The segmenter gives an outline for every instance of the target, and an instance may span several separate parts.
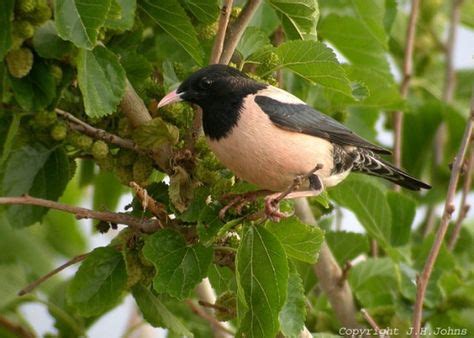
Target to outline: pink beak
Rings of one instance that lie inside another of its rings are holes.
[[[174,91],[173,91],[169,93],[160,100],[157,107],[160,108],[169,104],[182,101],[181,95],[183,94],[181,93],[177,93],[175,89]]]

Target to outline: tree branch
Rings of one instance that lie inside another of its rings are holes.
[[[231,26],[227,35],[224,45],[220,60],[220,64],[228,64],[230,61],[241,37],[252,17],[255,12],[259,6],[262,0],[248,0],[237,19],[235,21]]]
[[[67,212],[75,215],[79,219],[94,219],[117,224],[123,224],[144,232],[149,233],[154,232],[161,227],[160,221],[156,219],[142,220],[126,214],[103,211],[96,211],[80,207],[71,206],[57,202],[25,195],[18,197],[0,197],[0,205],[14,205],[18,204],[23,205],[33,205]]]
[[[44,275],[31,283],[22,289],[18,292],[18,296],[22,296],[27,294],[34,290],[34,289],[53,276],[58,273],[70,266],[82,261],[90,254],[88,253],[80,255],[74,257],[65,263]]]
[[[470,116],[464,132],[463,138],[452,169],[448,190],[443,213],[435,239],[424,267],[422,272],[417,281],[417,292],[413,317],[413,332],[412,337],[417,338],[420,336],[420,331],[422,318],[424,298],[426,290],[432,271],[448,228],[450,219],[455,208],[453,203],[460,174],[468,146],[471,139],[474,123],[474,87],[471,101]]]
[[[8,331],[12,333],[16,336],[22,338],[33,338],[37,336],[22,326],[12,322],[6,318],[2,316],[0,316],[0,326],[4,328]]]
[[[345,281],[340,285],[342,278],[342,271],[326,243],[322,243],[318,261],[314,266],[314,270],[319,280],[321,288],[327,295],[335,314],[342,326],[349,328],[362,328],[356,319],[356,310],[351,289],[347,281]],[[317,224],[306,199],[297,199],[295,202],[296,215],[305,223],[313,225]]]
[[[233,336],[235,333],[226,327],[219,321],[214,317],[198,305],[196,304],[191,300],[186,300],[186,302],[193,312],[200,317],[209,322],[214,329],[217,329],[225,333],[228,338],[228,334],[229,335]]]
[[[361,309],[361,312],[366,320],[374,330],[379,336],[381,338],[390,338],[389,336],[384,334],[373,318],[367,311],[366,309]]]
[[[448,243],[449,250],[453,250],[457,242],[462,226],[462,224],[467,215],[470,208],[470,204],[468,202],[467,197],[470,191],[472,181],[472,177],[474,168],[474,147],[472,147],[470,156],[466,160],[466,169],[464,175],[465,179],[464,180],[459,212],[455,224],[451,237]],[[473,142],[471,138],[471,143]]]
[[[224,3],[221,9],[218,24],[218,28],[210,58],[209,64],[214,64],[219,63],[221,55],[223,50],[227,27],[229,22],[230,15],[232,10],[233,0],[224,0]]]
[[[401,97],[406,99],[409,90],[410,80],[412,75],[414,42],[415,41],[416,25],[419,9],[420,0],[412,0],[412,5],[407,29],[403,67],[402,72],[402,80],[400,90]],[[400,167],[401,165],[402,151],[402,144],[403,112],[401,111],[396,111],[393,118],[394,128],[394,162],[395,166]],[[395,190],[399,192],[400,187],[396,185]]]
[[[70,113],[60,109],[56,108],[55,110],[57,114],[58,114],[68,121],[71,128],[77,131],[87,135],[95,139],[99,139],[108,143],[116,145],[122,148],[129,149],[141,153],[146,153],[137,147],[135,142],[131,140],[125,139],[101,129],[94,127],[79,119]]]

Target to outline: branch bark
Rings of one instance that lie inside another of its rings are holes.
[[[224,64],[228,64],[230,61],[241,37],[252,17],[262,1],[263,0],[248,0],[237,19],[235,21],[231,26],[227,35],[220,60],[220,63]]]
[[[366,309],[361,309],[361,312],[366,320],[374,330],[379,336],[381,338],[390,338],[389,336],[384,334],[377,323],[376,322],[373,318],[367,311]]]
[[[465,129],[462,141],[455,160],[452,170],[443,212],[438,230],[433,244],[425,264],[422,272],[417,281],[417,292],[413,316],[413,332],[412,337],[416,338],[420,337],[420,330],[421,326],[424,300],[425,294],[432,271],[448,228],[450,219],[455,208],[453,203],[460,174],[468,146],[471,139],[474,123],[474,87],[471,101],[470,116]]]
[[[17,204],[22,205],[34,205],[67,212],[75,215],[79,219],[94,219],[117,224],[123,224],[144,232],[149,233],[155,232],[157,229],[161,228],[161,223],[158,219],[142,220],[126,214],[103,211],[96,211],[80,207],[72,206],[49,200],[34,197],[26,195],[18,197],[0,197],[0,205],[13,205]]]
[[[224,0],[224,3],[221,9],[218,24],[218,28],[210,58],[209,64],[214,64],[219,63],[222,52],[223,51],[225,38],[230,16],[232,10],[233,0]]]
[[[408,93],[410,82],[412,76],[413,62],[413,54],[417,20],[419,9],[420,0],[412,0],[412,4],[406,35],[406,40],[404,58],[402,73],[402,80],[400,90],[401,98],[406,98]],[[393,118],[394,128],[394,162],[395,166],[400,167],[401,165],[402,151],[402,144],[403,112],[401,111],[396,111]],[[395,190],[399,191],[400,187],[396,185]]]
[[[349,328],[359,328],[363,327],[356,321],[356,310],[351,289],[347,281],[341,283],[343,274],[342,271],[326,243],[322,244],[318,261],[314,267],[314,271],[319,280],[321,288],[327,295],[335,314],[342,326]],[[306,199],[297,199],[295,202],[296,215],[304,222],[308,224],[316,225],[316,220],[313,215]]]

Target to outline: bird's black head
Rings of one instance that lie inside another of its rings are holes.
[[[228,132],[237,124],[244,99],[247,95],[255,93],[259,90],[265,88],[265,84],[259,83],[251,79],[240,71],[229,66],[218,64],[214,64],[201,69],[192,74],[184,81],[180,85],[177,90],[170,93],[163,98],[157,106],[160,107],[179,101],[186,101],[197,105],[201,107],[203,111],[203,126],[205,134],[213,139],[218,139],[227,135]]]

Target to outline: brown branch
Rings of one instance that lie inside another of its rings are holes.
[[[159,219],[165,221],[167,224],[169,220],[168,213],[166,212],[166,208],[163,204],[158,202],[149,195],[146,189],[142,187],[135,182],[131,181],[129,184],[134,191],[137,197],[142,203],[142,207],[144,210],[148,210],[155,216]],[[163,226],[160,224],[161,228]]]
[[[222,306],[202,300],[200,300],[199,299],[198,304],[204,307],[210,308],[221,311],[222,312],[230,312],[228,309]]]
[[[70,113],[60,109],[56,108],[56,113],[60,115],[69,122],[69,126],[73,129],[77,131],[87,135],[95,139],[99,139],[108,143],[116,145],[122,148],[129,149],[137,152],[144,153],[143,151],[139,149],[135,142],[131,140],[125,139],[101,129],[94,127],[79,119]]]
[[[16,336],[22,338],[33,338],[37,336],[22,326],[12,322],[8,319],[2,316],[0,316],[0,327],[2,327]]]
[[[193,312],[194,313],[205,320],[209,322],[214,329],[218,329],[230,335],[234,335],[235,333],[226,327],[219,321],[214,317],[192,301],[192,300],[187,299],[186,302]]]
[[[470,157],[466,159],[467,163],[466,168],[464,175],[465,176],[464,180],[459,212],[455,224],[452,234],[448,243],[449,250],[453,250],[457,242],[462,226],[463,221],[467,216],[470,206],[467,199],[468,194],[469,194],[472,182],[472,177],[474,169],[474,146],[472,146]]]
[[[120,104],[121,109],[127,117],[131,123],[133,127],[137,127],[148,122],[152,120],[152,118],[148,111],[148,110],[142,99],[140,98],[128,80],[127,79],[126,89],[124,95]]]
[[[417,281],[417,292],[413,317],[413,332],[412,337],[416,338],[420,336],[420,332],[422,317],[424,299],[427,286],[435,263],[448,228],[450,219],[455,208],[453,204],[460,173],[462,168],[467,150],[472,134],[474,123],[474,87],[471,101],[470,116],[465,128],[463,138],[452,169],[448,190],[443,213],[437,233],[424,267],[422,272]]]
[[[18,296],[22,296],[27,294],[34,290],[34,289],[53,276],[70,266],[82,261],[90,254],[88,253],[80,255],[74,257],[65,263],[37,279],[22,289],[18,292]]]
[[[341,287],[342,287],[347,280],[349,276],[350,270],[352,269],[352,265],[350,261],[347,261],[343,267],[340,279],[338,282],[338,286]]]
[[[402,80],[400,90],[401,98],[406,98],[408,93],[413,66],[413,54],[417,20],[419,9],[420,0],[412,0],[412,4],[406,35],[405,51],[402,72]],[[402,151],[402,144],[403,112],[401,111],[396,111],[393,118],[394,130],[394,162],[395,166],[400,167],[401,165]],[[399,191],[400,187],[395,185],[395,190]]]
[[[248,0],[246,4],[242,10],[240,14],[235,21],[228,30],[228,33],[224,45],[220,60],[220,64],[228,64],[230,61],[241,37],[245,30],[253,15],[259,6],[262,0]]]
[[[333,309],[335,314],[341,325],[347,328],[362,328],[356,319],[356,309],[351,289],[347,281],[344,282],[342,286],[338,286],[342,276],[342,271],[326,243],[322,243],[318,261],[314,266],[314,270],[319,280],[321,289],[325,292]],[[308,201],[304,198],[295,200],[296,215],[305,223],[313,225],[318,225],[311,211]]]
[[[72,206],[49,200],[34,197],[26,195],[18,197],[0,197],[0,205],[13,205],[17,204],[24,205],[33,205],[67,212],[75,215],[77,219],[94,219],[117,224],[123,224],[144,232],[149,233],[154,232],[161,227],[160,221],[155,219],[145,220],[141,220],[135,217],[126,214],[103,211],[96,211],[80,207]]]
[[[224,0],[224,3],[221,9],[218,24],[218,28],[210,58],[209,64],[214,64],[219,63],[221,55],[223,50],[227,27],[229,22],[230,15],[232,10],[233,0]]]
[[[365,309],[361,309],[361,312],[365,319],[379,336],[381,338],[390,338],[389,336],[384,334],[373,318]]]

